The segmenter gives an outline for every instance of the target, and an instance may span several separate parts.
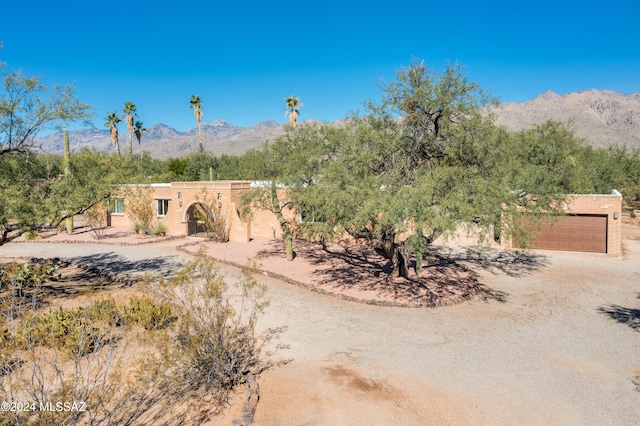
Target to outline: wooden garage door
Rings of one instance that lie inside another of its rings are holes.
[[[534,231],[535,238],[532,242],[532,248],[541,249],[576,251],[606,253],[607,249],[607,216],[587,215],[571,215],[560,217],[557,222]]]

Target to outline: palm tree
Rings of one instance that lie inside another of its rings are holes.
[[[139,116],[135,113],[137,110],[136,106],[132,102],[128,101],[124,104],[123,111],[123,118],[126,118],[127,127],[128,127],[129,151],[129,158],[132,159],[132,141],[134,129],[134,114],[137,118]]]
[[[199,95],[192,95],[190,99],[190,106],[194,111],[194,115],[196,119],[198,124],[199,142],[199,149],[200,153],[204,153],[202,130],[202,125],[201,127],[202,119],[202,110],[201,99]]]
[[[286,104],[288,109],[284,114],[285,118],[289,114],[289,122],[292,127],[296,127],[297,120],[299,113],[299,109],[304,105],[301,103],[299,103],[299,98],[292,94],[292,95],[287,98],[283,98]]]
[[[143,123],[139,121],[136,121],[134,127],[135,125],[135,130],[134,132],[136,136],[137,140],[139,144],[138,157],[138,161],[142,160],[141,159],[141,139],[142,135],[147,129],[143,127]]]
[[[121,120],[115,111],[108,114],[106,118],[105,127],[110,129],[110,134],[116,150],[116,152],[120,157],[120,151],[118,137],[118,133],[117,124],[121,122]]]

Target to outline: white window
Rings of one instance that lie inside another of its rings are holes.
[[[109,213],[114,214],[124,214],[124,199],[122,198],[112,198],[109,203]]]
[[[169,200],[167,199],[158,199],[157,202],[157,216],[166,216],[168,212],[169,206]]]
[[[300,223],[307,224],[324,223],[324,218],[322,218],[320,214],[317,213],[315,209],[303,205],[300,208]]]

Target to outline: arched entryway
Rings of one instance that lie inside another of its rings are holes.
[[[207,235],[205,224],[205,220],[203,220],[202,213],[208,211],[207,206],[202,203],[194,203],[187,209],[185,218],[187,223],[187,236],[199,236],[206,237]]]
[[[195,202],[187,208],[185,220],[187,223],[187,236],[194,236],[203,237],[216,241],[223,242],[228,241],[229,233],[224,214],[219,209],[213,208],[207,203]]]

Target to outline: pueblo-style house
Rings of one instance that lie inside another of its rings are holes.
[[[260,183],[247,181],[198,181],[194,182],[180,182],[121,186],[119,195],[112,198],[109,214],[109,221],[112,226],[133,226],[135,222],[129,213],[127,204],[141,198],[140,191],[146,191],[145,199],[152,205],[154,223],[162,223],[168,235],[198,236],[204,232],[203,224],[197,212],[202,209],[212,211],[225,224],[230,242],[247,242],[254,238],[282,239],[282,230],[274,213],[252,205],[249,214],[243,214],[242,196]],[[614,190],[612,194],[570,195],[563,207],[565,215],[549,225],[535,231],[531,248],[604,253],[619,257],[622,253],[622,221],[621,217],[622,199],[620,193]],[[302,219],[298,211],[284,211],[285,217],[294,228]],[[511,241],[501,241],[502,247],[516,247]]]
[[[243,215],[242,196],[252,188],[252,183],[248,181],[198,181],[196,182],[179,182],[121,186],[116,195],[112,197],[109,210],[109,222],[111,226],[133,227],[135,222],[128,205],[143,199],[151,203],[154,224],[162,223],[168,235],[183,235],[190,236],[201,235],[204,231],[204,225],[198,211],[209,211],[216,215],[226,226],[230,241],[247,242],[254,238],[264,238],[277,239],[282,237],[282,230],[274,213],[264,209],[252,208],[250,214]],[[290,220],[294,218],[296,212],[286,210],[285,215]]]

